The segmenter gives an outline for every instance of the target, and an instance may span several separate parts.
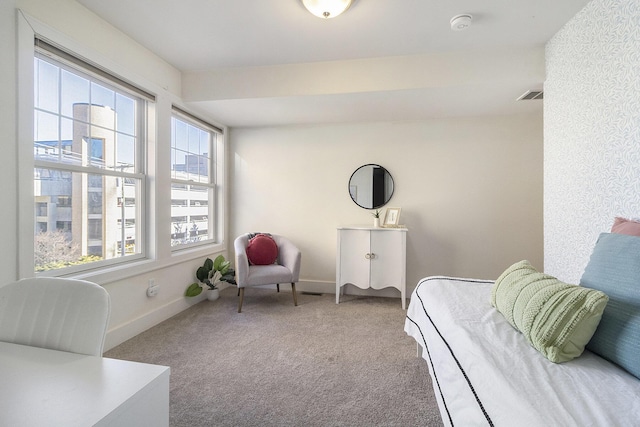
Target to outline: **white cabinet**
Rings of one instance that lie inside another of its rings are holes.
[[[402,309],[406,309],[406,237],[407,229],[402,228],[339,227],[338,231],[337,244],[336,291],[336,303],[338,303],[344,284],[351,284],[363,289],[380,289],[391,287],[398,289],[401,294]]]

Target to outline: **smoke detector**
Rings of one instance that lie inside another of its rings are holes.
[[[468,14],[463,14],[452,17],[450,21],[452,31],[461,31],[466,29],[471,26],[472,20],[472,15]]]

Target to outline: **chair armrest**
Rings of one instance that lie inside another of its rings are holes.
[[[279,247],[279,263],[284,266],[288,268],[292,273],[292,282],[298,282],[299,278],[300,271],[301,257],[301,251],[291,242],[284,238],[280,238]]]
[[[238,287],[243,287],[247,282],[249,268],[249,264],[248,259],[246,252],[246,248],[248,243],[248,237],[245,235],[239,237],[234,241],[235,259],[236,280]]]

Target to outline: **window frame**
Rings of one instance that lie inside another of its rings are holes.
[[[64,276],[88,274],[116,266],[147,259],[148,235],[145,219],[149,208],[147,195],[148,179],[146,157],[148,143],[150,104],[155,102],[155,97],[142,89],[132,90],[133,85],[116,76],[69,52],[44,41],[36,36],[31,60],[33,69],[37,58],[68,72],[87,79],[90,85],[94,83],[114,91],[116,96],[122,94],[134,99],[135,119],[134,127],[135,131],[134,172],[118,171],[116,166],[111,168],[91,165],[82,165],[36,159],[33,153],[34,127],[31,125],[31,150],[32,164],[31,185],[33,189],[34,170],[45,169],[99,176],[134,181],[136,198],[135,215],[137,224],[135,241],[140,250],[133,254],[121,255],[84,264],[37,272],[34,260],[35,251],[31,255],[31,275],[40,276]],[[39,110],[35,104],[35,86],[32,85],[31,106],[33,116]],[[66,118],[60,109],[55,115],[61,120]],[[82,235],[82,238],[92,240],[91,235]],[[85,125],[92,127],[96,125],[90,121]],[[35,70],[31,81],[35,83]],[[31,228],[37,225],[34,218]],[[114,127],[113,132],[120,134]],[[63,91],[59,88],[59,97]],[[32,197],[32,204],[37,202]],[[88,203],[85,208],[90,208]]]
[[[207,246],[219,244],[224,240],[221,236],[222,224],[220,189],[221,181],[223,181],[219,163],[219,156],[223,155],[222,147],[224,143],[224,131],[218,127],[194,115],[175,105],[172,105],[171,116],[170,158],[173,158],[173,153],[176,149],[174,142],[175,131],[174,126],[174,120],[178,120],[189,125],[210,133],[209,146],[209,154],[208,172],[209,182],[205,183],[186,179],[179,179],[174,176],[173,161],[170,162],[169,172],[170,176],[170,209],[181,207],[191,208],[192,204],[188,200],[184,200],[185,204],[177,204],[178,199],[173,199],[173,191],[174,185],[181,185],[208,188],[207,206],[208,224],[207,239],[173,245],[172,241],[174,218],[183,215],[175,215],[172,210],[170,217],[170,246],[172,254],[177,254],[203,246]],[[185,232],[188,232],[188,220]],[[186,151],[187,155],[193,153]],[[164,236],[164,232],[159,235]]]

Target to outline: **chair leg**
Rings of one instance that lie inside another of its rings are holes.
[[[298,305],[297,300],[297,296],[295,287],[295,283],[292,283],[292,292],[294,301],[294,305],[296,306]]]
[[[280,290],[279,283],[275,285],[277,285],[277,291],[279,294]]]
[[[239,296],[238,313],[242,312],[241,311],[243,301],[244,293],[244,288],[239,288]]]

